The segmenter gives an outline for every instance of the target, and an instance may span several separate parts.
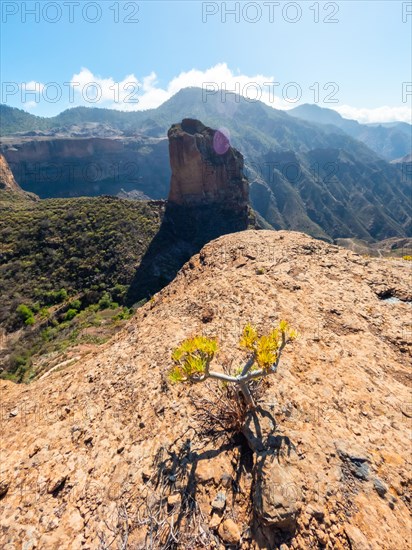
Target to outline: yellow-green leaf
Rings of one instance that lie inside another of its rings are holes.
[[[183,381],[184,377],[180,368],[178,367],[173,367],[175,368],[171,369],[168,375],[168,378],[171,383],[178,383]]]
[[[239,343],[241,347],[254,351],[256,343],[258,336],[256,329],[250,324],[247,324],[244,329],[243,332],[242,336]]]

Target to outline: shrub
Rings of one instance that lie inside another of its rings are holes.
[[[282,351],[286,345],[297,337],[297,332],[290,328],[286,321],[281,321],[278,326],[266,335],[259,336],[256,329],[250,324],[246,325],[239,343],[240,347],[246,350],[249,356],[246,362],[233,375],[210,370],[210,365],[218,349],[217,341],[203,336],[198,336],[185,340],[173,351],[172,356],[174,366],[169,373],[169,379],[172,383],[185,382],[193,383],[202,382],[208,379],[215,379],[227,383],[236,384],[241,393],[248,408],[256,408],[255,402],[251,390],[251,385],[253,381],[261,379],[277,371]]]
[[[26,351],[21,354],[12,355],[9,362],[9,366],[7,370],[13,375],[12,378],[17,381],[22,381],[25,372],[30,368],[31,364],[31,360],[30,353]]]
[[[56,292],[56,299],[57,303],[60,303],[66,300],[68,296],[67,290],[63,288]]]
[[[127,287],[124,285],[118,284],[112,289],[111,290],[111,294],[115,302],[119,302],[122,303],[125,297],[127,291]]]
[[[33,312],[30,307],[24,304],[20,304],[17,308],[16,312],[23,323],[29,326],[29,325],[33,325],[35,322],[34,316]]]
[[[75,309],[71,308],[72,309],[67,309],[69,310],[65,313],[64,320],[65,321],[71,321],[78,313],[79,312]]]
[[[69,308],[72,309],[79,311],[81,310],[82,305],[80,300],[75,300],[69,304]]]
[[[101,310],[105,309],[110,308],[112,303],[112,299],[111,295],[107,292],[104,292],[98,303],[99,307]]]
[[[50,317],[50,313],[48,309],[49,308],[44,307],[40,309],[39,314],[42,319],[48,319]]]
[[[47,342],[48,341],[52,338],[53,333],[53,329],[50,327],[46,327],[41,333],[41,337],[43,341]]]
[[[67,290],[63,288],[62,289],[54,291],[49,291],[44,293],[43,303],[46,305],[53,305],[61,303],[67,299],[68,295]]]
[[[117,321],[118,320],[127,320],[131,318],[133,314],[133,310],[126,307],[123,307],[121,311],[114,316],[113,320]]]
[[[39,302],[38,302],[31,304],[31,310],[32,310],[34,314],[36,314],[40,312],[41,307]]]

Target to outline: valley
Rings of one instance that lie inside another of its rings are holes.
[[[0,194],[0,292],[2,297],[0,309],[0,327],[3,332],[3,340],[0,349],[1,376],[20,382],[28,382],[53,366],[57,356],[66,360],[65,352],[76,355],[76,345],[106,341],[131,316],[130,303],[125,299],[136,270],[150,243],[159,229],[164,210],[164,203],[131,201],[105,197],[95,198],[53,199],[34,201],[21,200],[2,204]]]
[[[251,205],[266,222],[275,229],[297,230],[325,240],[357,238],[372,242],[394,237],[412,237],[411,184],[412,173],[409,162],[389,163],[409,151],[412,146],[407,124],[376,128],[345,120],[333,111],[315,106],[315,113],[308,122],[306,110],[279,111],[258,101],[252,102],[229,93],[223,103],[219,94],[207,94],[206,102],[201,88],[187,88],[179,92],[157,109],[128,113],[92,108],[72,108],[47,121],[1,106],[6,134],[1,137],[0,147],[21,186],[43,198],[127,193],[135,191],[155,200],[167,198],[170,178],[166,133],[171,124],[190,115],[217,129],[225,128],[229,131],[231,144],[243,153],[245,160],[245,173],[249,180]],[[397,139],[403,143],[400,147],[384,154]],[[28,129],[21,134],[10,134],[18,129]],[[374,131],[379,133],[379,141],[374,138]]]
[[[173,1],[5,1],[0,4],[0,550],[412,550],[412,1],[217,2]]]

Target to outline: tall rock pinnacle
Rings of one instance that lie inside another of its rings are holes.
[[[247,212],[249,196],[249,189],[248,182],[243,173],[244,162],[242,154],[230,146],[229,140],[221,131],[212,129],[193,119],[185,119],[179,124],[174,124],[168,131],[170,160],[172,173],[169,197],[169,203],[190,207],[213,205],[240,213]]]
[[[248,182],[243,173],[243,155],[231,146],[224,133],[207,127],[199,121],[192,119],[184,119],[181,123],[172,125],[168,132],[170,160],[172,172],[169,196],[160,229],[151,243],[138,269],[134,280],[129,290],[128,299],[132,304],[155,293],[171,281],[182,266],[208,242],[222,235],[246,230],[250,227],[258,227],[255,217],[248,204],[249,190]]]

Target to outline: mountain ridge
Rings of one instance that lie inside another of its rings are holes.
[[[322,108],[315,104],[304,104],[288,111],[288,115],[315,123],[320,124],[333,132],[335,127],[345,132],[352,137],[361,141],[385,159],[391,161],[397,158],[403,157],[411,153],[412,149],[412,125],[402,122],[362,124],[355,120],[344,118],[337,112],[332,109]]]
[[[157,109],[143,112],[121,113],[122,127],[120,135],[114,139],[106,138],[107,147],[118,144],[115,163],[123,169],[114,182],[106,158],[99,153],[93,154],[82,162],[96,165],[102,168],[100,175],[93,172],[92,182],[85,182],[81,170],[72,185],[64,174],[53,186],[47,185],[47,177],[53,178],[55,164],[79,166],[76,154],[69,158],[51,156],[41,164],[30,158],[32,148],[43,147],[48,143],[53,151],[58,150],[63,139],[29,136],[17,138],[2,138],[2,148],[16,174],[40,170],[44,177],[26,183],[41,196],[48,192],[61,197],[68,192],[75,194],[102,194],[137,191],[155,199],[166,198],[170,173],[163,135],[175,120],[191,116],[214,128],[226,127],[230,132],[230,141],[245,157],[246,172],[251,184],[250,196],[253,208],[273,227],[303,231],[321,239],[358,238],[373,241],[397,236],[401,237],[410,236],[412,229],[412,208],[410,198],[410,173],[404,170],[403,164],[389,164],[365,145],[339,130],[329,133],[320,125],[314,125],[257,102],[252,103],[239,96],[228,96],[227,101],[221,102],[218,95],[208,97],[205,102],[200,88],[183,89]],[[126,181],[128,174],[123,168],[134,162],[140,172],[135,181]],[[88,109],[95,116],[115,115],[107,110]],[[109,124],[109,120],[102,119],[92,124]],[[72,141],[81,149],[81,140],[76,138]]]
[[[196,101],[204,103],[217,100],[219,93],[205,98],[205,94],[201,88],[192,87],[182,89],[157,108],[153,108],[142,111],[123,111],[105,108],[93,107],[73,107],[65,110],[53,117],[37,117],[20,109],[13,108],[0,104],[0,115],[2,119],[2,138],[14,132],[23,118],[27,117],[27,125],[23,131],[44,130],[66,125],[68,121],[72,123],[95,122],[114,123],[118,129],[128,130],[132,126],[140,125],[143,131],[147,131],[145,124],[150,126],[150,117],[158,112],[167,112],[170,107],[180,109],[185,104],[193,102],[193,94],[197,95]],[[300,118],[307,121],[324,125],[333,125],[363,142],[385,159],[390,160],[404,156],[411,153],[412,125],[399,122],[362,124],[357,121],[343,118],[337,111],[314,104],[304,104],[286,111],[275,109],[260,102],[252,102],[241,96],[234,96],[236,103],[258,103],[276,113],[276,117],[285,117]],[[188,117],[197,118],[212,126],[216,126],[213,120],[207,120],[205,110],[200,109],[186,114]],[[398,146],[391,147],[388,141],[399,141]],[[222,115],[225,110],[223,106],[225,101],[218,100],[221,104]],[[158,130],[164,131],[164,127],[159,126]],[[172,123],[168,119],[166,126]]]

